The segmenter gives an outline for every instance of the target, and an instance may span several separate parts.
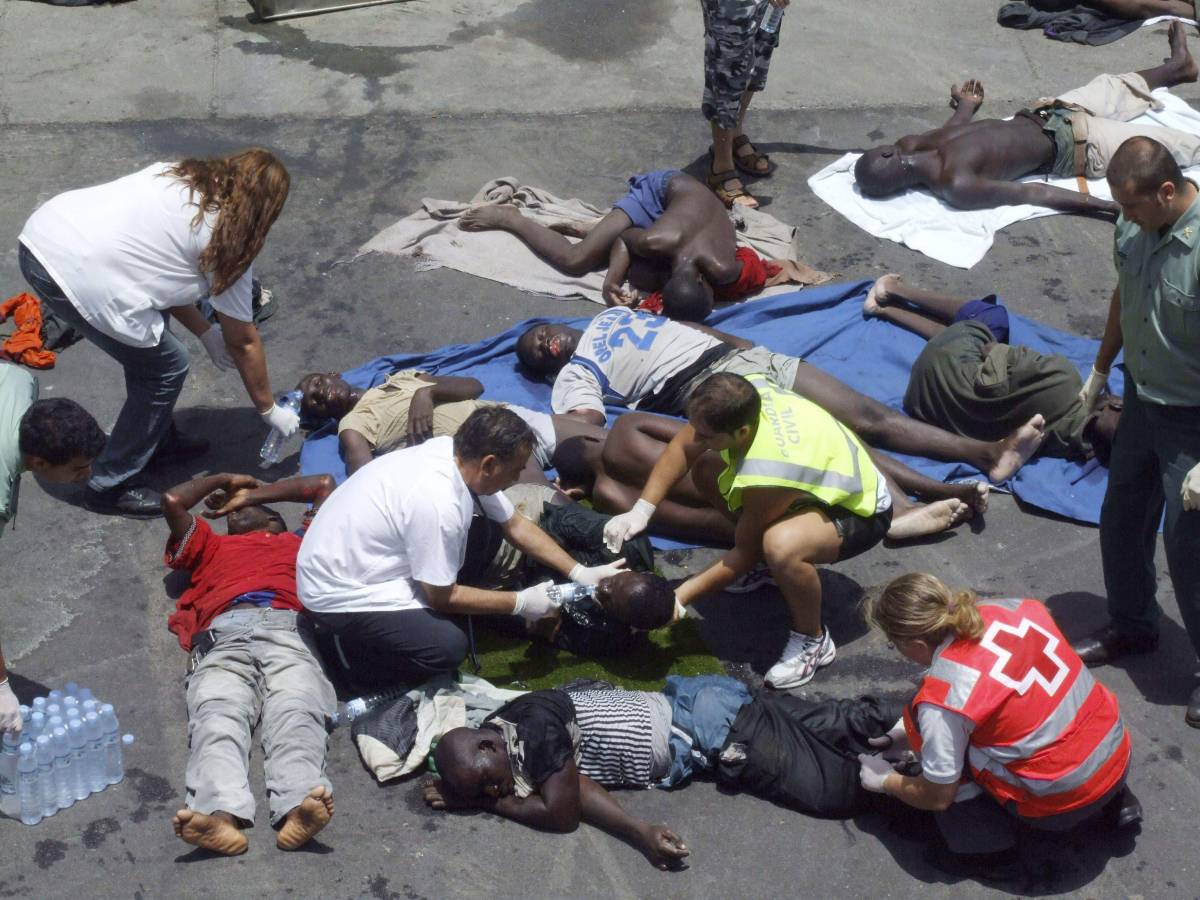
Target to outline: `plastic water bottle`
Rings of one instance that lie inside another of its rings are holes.
[[[89,698],[81,702],[81,715],[85,716],[89,712],[98,712],[99,704],[95,699]]]
[[[36,738],[44,732],[46,718],[44,712],[36,709],[31,713],[29,729],[30,733],[28,738],[32,741],[36,741]]]
[[[64,715],[69,715],[73,710],[78,712],[79,706],[79,700],[73,695],[68,695],[63,698],[62,706]]]
[[[274,465],[279,461],[281,449],[285,441],[284,435],[278,428],[272,427],[260,450],[260,459],[267,465]],[[300,391],[295,390],[281,396],[277,401],[275,405],[287,408],[299,415],[301,406],[302,395]]]
[[[62,690],[55,689],[48,692],[47,699],[48,704],[61,704],[64,694]]]
[[[77,801],[86,799],[91,792],[86,767],[86,749],[87,741],[84,723],[81,719],[76,718],[68,723],[68,742],[70,747],[72,780],[71,788],[73,797]]]
[[[36,697],[32,702],[31,707],[33,711],[44,713],[48,700],[44,697]]]
[[[103,735],[103,777],[105,786],[118,783],[122,779],[119,723],[112,704],[105,704],[101,706],[99,717]]]
[[[93,701],[94,699],[91,689],[85,687],[79,689],[76,695],[77,698],[81,704],[85,704],[89,701]]]
[[[124,750],[135,742],[134,734],[126,733],[115,744],[115,764],[110,756],[109,759],[109,784],[116,784],[123,780],[125,772],[124,767]],[[115,772],[115,778],[112,776]]]
[[[52,741],[53,755],[54,788],[58,810],[68,808],[74,803],[73,774],[70,769],[71,756],[66,727],[58,727],[53,730]]]
[[[55,728],[65,727],[65,719],[60,715],[47,716],[45,732],[44,733],[53,735],[52,734]]]
[[[60,703],[56,702],[48,702],[44,710],[48,720],[52,717],[57,716],[61,717],[62,713],[62,707]]]
[[[553,586],[547,590],[547,595],[552,602],[559,607],[577,602],[581,600],[595,598],[597,588],[593,585],[586,585],[575,583],[567,583]]]
[[[763,33],[774,34],[778,29],[785,11],[783,7],[769,3],[767,8],[762,17],[759,28]]]
[[[52,816],[58,811],[58,807],[53,765],[54,753],[50,735],[42,734],[36,739],[36,751],[40,789],[41,809],[43,819]]]
[[[28,728],[30,724],[32,711],[30,706],[23,704],[19,705],[19,711],[21,718],[23,730]]]
[[[105,772],[105,755],[103,743],[104,735],[99,716],[96,712],[89,712],[84,716],[85,732],[87,742],[85,752],[85,768],[89,793],[95,793],[101,791],[106,787]]]
[[[360,697],[346,701],[339,710],[330,719],[332,729],[353,721],[367,712],[385,702],[407,693],[405,689],[394,689]]]
[[[35,753],[34,744],[27,741],[20,745],[18,763],[18,792],[21,821],[27,825],[35,825],[42,820],[41,789],[39,779],[38,765]]]
[[[17,790],[20,737],[7,731],[0,742],[0,813],[11,818],[19,818],[20,806]]]

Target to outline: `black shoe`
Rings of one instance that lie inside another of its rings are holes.
[[[1115,830],[1122,830],[1139,824],[1143,818],[1143,811],[1140,802],[1131,789],[1127,785],[1106,804],[1103,813],[1104,817],[1109,826]]]
[[[1197,687],[1192,693],[1185,714],[1185,723],[1194,728],[1200,728],[1200,687]]]
[[[940,841],[936,841],[925,851],[924,858],[926,863],[942,872],[957,878],[966,878],[994,882],[1009,882],[1020,878],[1023,873],[1023,867],[1018,853],[1015,848],[989,853],[960,854],[952,852]]]
[[[155,518],[161,515],[161,494],[155,490],[142,486],[120,485],[102,492],[86,487],[83,502],[85,507],[94,512],[113,515],[121,515],[136,518]]]
[[[1072,643],[1072,648],[1086,665],[1091,666],[1105,665],[1125,656],[1152,652],[1158,647],[1159,635],[1139,636],[1125,635],[1110,624],[1089,636]]]
[[[186,436],[179,432],[173,423],[166,436],[159,445],[150,461],[157,464],[182,462],[201,457],[208,452],[211,443],[206,439]]]

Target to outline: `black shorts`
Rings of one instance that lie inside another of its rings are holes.
[[[891,507],[884,511],[869,517],[860,516],[839,507],[826,507],[824,510],[835,526],[842,541],[836,561],[840,562],[857,556],[881,542],[886,535],[892,522],[893,512]]]

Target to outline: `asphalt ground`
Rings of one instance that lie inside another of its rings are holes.
[[[594,313],[595,305],[534,296],[450,271],[417,272],[409,261],[378,255],[350,261],[358,245],[429,197],[467,198],[486,180],[503,174],[601,204],[618,196],[627,175],[652,168],[702,165],[707,127],[696,111],[700,80],[699,14],[691,0],[488,0],[472,4],[412,2],[267,25],[252,24],[238,0],[142,0],[113,7],[66,9],[12,0],[0,6],[0,273],[6,296],[23,290],[15,240],[28,213],[57,192],[118,177],[151,162],[260,144],[276,149],[293,173],[292,195],[255,269],[283,304],[262,330],[277,388],[310,370],[343,370],[375,356],[479,339],[530,316]],[[545,836],[489,816],[427,812],[415,781],[379,788],[363,770],[345,734],[334,734],[328,758],[338,814],[309,850],[288,856],[276,850],[262,809],[246,856],[217,860],[177,842],[168,821],[181,802],[187,745],[183,691],[184,655],[164,625],[172,604],[162,556],[164,525],[97,516],[79,508],[77,490],[44,488],[26,476],[18,522],[3,537],[0,635],[22,699],[73,679],[115,702],[124,729],[135,733],[127,781],[32,828],[0,820],[0,897],[784,896],[974,896],[1189,897],[1198,895],[1196,737],[1181,716],[1197,668],[1164,573],[1159,589],[1166,615],[1160,651],[1098,673],[1118,695],[1134,741],[1133,785],[1147,809],[1140,835],[1117,837],[1095,830],[1025,842],[1025,878],[1004,886],[952,880],[925,865],[920,818],[877,812],[846,822],[816,820],[701,782],[677,792],[629,792],[620,798],[637,815],[673,824],[693,851],[683,873],[657,873],[636,851],[588,826],[568,836]],[[1068,46],[995,27],[993,9],[932,0],[862,3],[833,9],[793,0],[766,94],[756,101],[750,131],[781,165],[759,188],[776,217],[799,225],[807,262],[852,280],[897,271],[908,281],[965,295],[998,292],[1015,311],[1098,337],[1112,284],[1109,225],[1059,216],[1016,225],[970,272],[951,269],[859,231],[811,195],[805,179],[843,152],[943,122],[948,84],[976,74],[988,85],[987,112],[1009,114],[1027,99],[1075,86],[1096,73],[1150,66],[1165,53],[1165,28],[1150,28],[1103,49]],[[1104,621],[1096,530],[1036,513],[997,495],[983,521],[913,547],[883,548],[823,571],[826,620],[839,646],[838,660],[809,686],[811,696],[904,695],[919,673],[865,631],[856,609],[862,596],[900,572],[923,569],[989,594],[1043,597],[1072,637]],[[193,341],[194,366],[177,410],[181,427],[214,440],[213,452],[197,466],[149,473],[160,488],[210,470],[254,471],[263,430],[234,375],[218,375]],[[764,591],[700,604],[705,636],[731,670],[753,681],[774,661],[783,642],[783,605]],[[110,426],[123,396],[118,368],[86,342],[64,352],[56,368],[40,375],[43,396],[71,396]],[[669,560],[684,570],[704,563],[697,553]],[[294,452],[268,475],[294,472]]]

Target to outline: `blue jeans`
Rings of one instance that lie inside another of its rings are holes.
[[[1181,617],[1194,647],[1200,655],[1200,511],[1182,509],[1181,487],[1184,477],[1200,460],[1200,407],[1173,407],[1141,402],[1133,379],[1127,375],[1123,411],[1113,442],[1107,488],[1101,511],[1100,538],[1104,579],[1113,626],[1131,637],[1156,635],[1160,610],[1156,597],[1156,577],[1154,559],[1158,527],[1165,511],[1163,538],[1169,572]]]
[[[169,430],[174,407],[188,373],[189,361],[187,349],[169,330],[165,330],[159,343],[152,347],[129,346],[100,331],[87,322],[42,265],[22,243],[19,247],[19,262],[22,273],[42,302],[50,311],[77,329],[101,350],[123,367],[126,385],[126,400],[110,433],[104,449],[94,464],[88,486],[98,492],[121,484],[142,471]]]

